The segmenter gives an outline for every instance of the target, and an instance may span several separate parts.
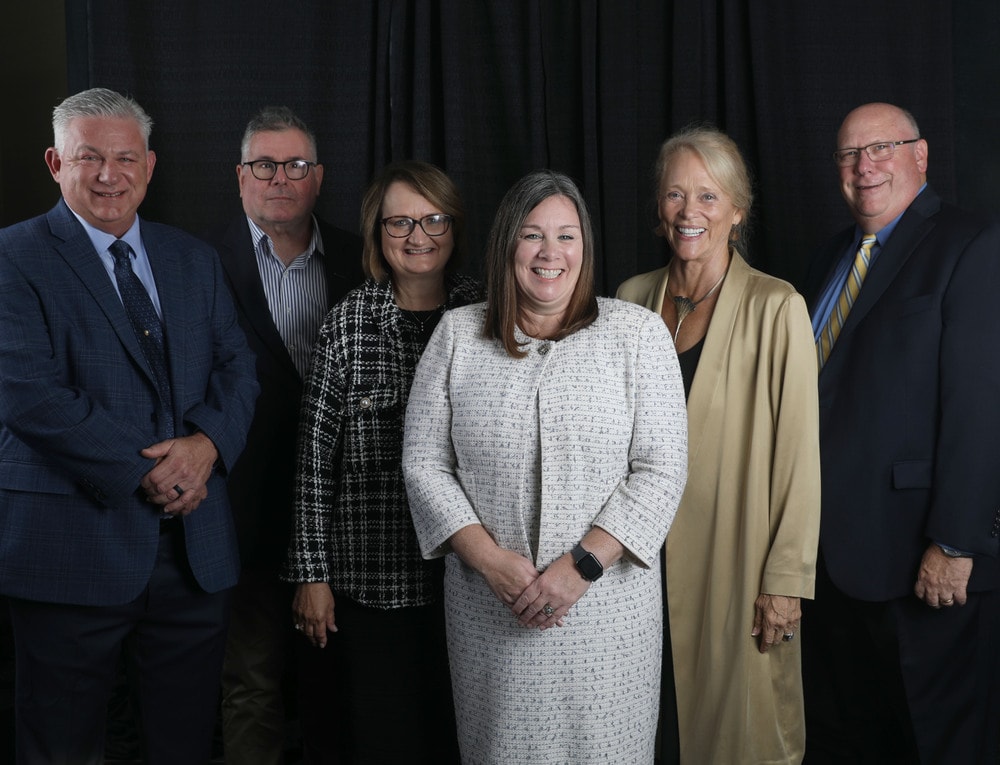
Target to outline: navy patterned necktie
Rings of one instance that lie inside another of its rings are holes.
[[[114,258],[114,273],[122,300],[131,325],[148,365],[153,373],[160,397],[163,423],[171,437],[175,434],[171,401],[171,392],[164,343],[163,328],[148,292],[133,270],[131,263],[132,247],[122,240],[117,240],[108,247]]]

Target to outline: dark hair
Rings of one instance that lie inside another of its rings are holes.
[[[516,280],[514,260],[521,229],[530,212],[548,198],[554,196],[563,196],[573,203],[579,215],[583,248],[583,256],[578,280],[559,331],[552,339],[559,340],[591,324],[599,316],[594,283],[594,243],[590,217],[583,197],[575,183],[567,175],[543,169],[524,176],[506,193],[500,204],[490,233],[486,255],[486,280],[487,294],[484,336],[500,340],[507,354],[518,359],[527,354],[516,341],[515,328],[520,314],[518,285]]]
[[[366,276],[382,283],[389,278],[391,270],[381,248],[382,207],[385,194],[393,183],[402,182],[426,199],[442,213],[452,216],[451,229],[453,233],[454,248],[445,268],[445,274],[456,271],[461,261],[465,232],[464,207],[457,188],[451,179],[439,168],[429,163],[413,160],[389,164],[370,182],[364,194],[361,206],[360,229],[364,242],[362,264]]]
[[[307,138],[313,155],[310,160],[318,163],[318,157],[315,133],[292,110],[285,106],[265,106],[247,124],[241,143],[241,161],[247,161],[251,159],[248,155],[251,143],[256,134],[263,132],[280,132],[292,129],[301,131]]]
[[[718,183],[723,191],[742,214],[740,223],[733,226],[730,239],[739,253],[745,257],[749,222],[753,199],[751,178],[749,171],[737,145],[728,135],[711,126],[696,125],[685,128],[662,143],[654,168],[657,200],[659,197],[659,187],[664,174],[672,160],[683,151],[691,152],[701,160],[710,176]]]
[[[64,150],[66,132],[71,120],[82,117],[98,117],[128,119],[134,120],[137,124],[147,149],[153,122],[151,118],[139,104],[131,98],[105,88],[91,88],[68,97],[53,109],[52,123],[55,149],[61,154]]]

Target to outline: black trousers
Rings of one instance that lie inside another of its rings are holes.
[[[79,606],[10,599],[10,610],[16,650],[16,748],[18,764],[98,765],[102,764],[108,700],[117,675],[118,661],[127,642],[140,710],[144,760],[151,765],[198,765],[210,759],[224,646],[228,592],[207,594],[198,587],[188,566],[180,520],[161,533],[156,563],[147,587],[135,601],[115,606]]]
[[[331,651],[337,680],[331,692],[336,694],[341,726],[330,733],[338,742],[343,765],[446,765],[459,762],[455,721],[447,656],[443,607],[441,603],[425,606],[385,609],[367,607],[335,592],[335,616],[338,632],[332,634],[324,651]]]
[[[995,592],[971,593],[965,606],[933,609],[912,595],[886,602],[865,602],[845,596],[830,580],[821,559],[818,568],[815,601],[803,601],[803,669],[807,738],[805,764],[848,763],[950,765],[997,764],[998,760],[998,734],[1000,730],[998,672],[998,603]]]

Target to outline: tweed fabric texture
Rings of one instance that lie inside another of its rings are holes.
[[[390,608],[428,604],[440,598],[441,571],[421,558],[407,503],[401,468],[402,427],[408,393],[424,344],[418,331],[395,304],[391,283],[368,280],[334,307],[323,322],[314,352],[312,368],[305,382],[299,434],[292,536],[283,578],[293,582],[329,582],[332,588],[369,607]],[[482,298],[481,288],[467,277],[448,277],[446,308],[460,306]]]
[[[619,301],[600,299],[600,317],[590,326],[556,343],[519,337],[529,352],[525,358],[511,359],[496,341],[483,337],[483,306],[470,306],[445,315],[420,363],[408,406],[403,467],[416,529],[425,557],[446,556],[445,597],[449,650],[463,761],[470,763],[652,762],[659,693],[662,617],[658,555],[683,490],[686,473],[686,410],[680,374],[670,338],[658,315]],[[594,524],[622,541],[627,551],[570,610],[564,627],[541,631],[521,628],[480,577],[449,551],[448,539],[463,526],[481,523],[500,546],[529,557],[540,571],[573,547]]]

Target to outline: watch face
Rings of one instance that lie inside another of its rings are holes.
[[[578,560],[576,565],[581,574],[588,580],[593,581],[599,578],[603,573],[603,567],[592,553],[588,553]]]

